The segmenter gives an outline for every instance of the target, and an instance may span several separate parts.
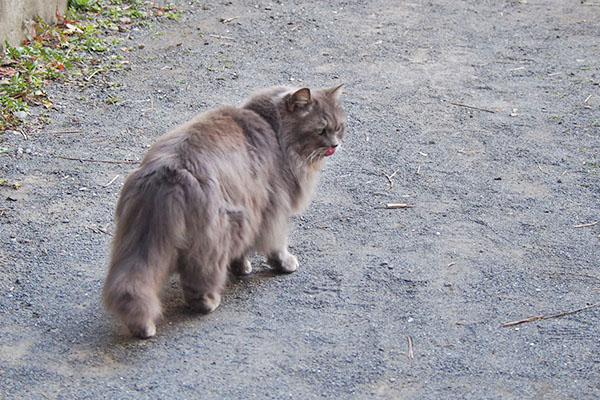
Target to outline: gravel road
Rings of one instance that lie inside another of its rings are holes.
[[[55,103],[43,132],[77,131],[73,133],[30,135],[3,134],[3,146],[15,151],[0,155],[1,177],[23,184],[18,190],[0,186],[0,398],[220,399],[225,398],[294,399],[332,398],[339,399],[597,399],[600,393],[600,281],[600,6],[592,0],[414,1],[255,1],[210,2],[173,0],[182,14],[178,20],[163,19],[141,29],[116,34],[127,48],[131,71],[95,75],[86,89],[55,83],[48,90]],[[344,97],[349,132],[342,149],[329,159],[310,210],[293,219],[291,246],[302,264],[295,274],[273,275],[260,258],[254,259],[254,274],[229,284],[220,307],[208,316],[197,316],[186,308],[175,280],[165,290],[166,313],[155,338],[145,341],[130,338],[102,310],[100,295],[106,270],[115,205],[122,182],[134,165],[70,160],[58,157],[104,160],[139,160],[159,135],[203,110],[224,104],[240,104],[252,90],[280,84],[315,87],[346,83]],[[534,316],[547,316],[508,327],[502,324]],[[387,203],[403,203],[415,207],[384,209]]]

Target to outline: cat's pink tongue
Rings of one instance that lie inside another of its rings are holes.
[[[333,147],[330,148],[326,151],[324,155],[327,157],[330,156],[335,153],[336,149]]]

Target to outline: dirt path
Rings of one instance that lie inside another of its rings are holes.
[[[502,323],[542,314],[549,315],[600,302],[600,222],[600,123],[600,9],[595,2],[529,1],[328,2],[257,1],[253,2],[175,2],[183,14],[178,21],[165,20],[131,34],[122,46],[133,47],[130,72],[96,77],[114,83],[108,89],[77,91],[67,86],[50,89],[56,105],[47,131],[79,130],[83,133],[30,136],[5,135],[3,145],[16,151],[0,156],[3,177],[23,183],[19,190],[0,187],[0,394],[5,398],[474,398],[598,398],[600,394],[600,307],[503,328]],[[199,111],[225,103],[237,104],[254,89],[277,84],[327,86],[344,81],[347,86],[345,102],[349,117],[349,137],[327,166],[317,196],[308,212],[293,221],[292,245],[302,267],[290,276],[273,276],[256,258],[254,275],[230,285],[219,310],[203,318],[186,311],[176,284],[166,291],[167,312],[156,339],[141,342],[124,336],[103,313],[99,298],[105,272],[114,207],[121,184],[133,165],[72,161],[57,156],[110,160],[138,160],[160,134]],[[408,203],[415,208],[389,210],[377,208],[388,203]]]

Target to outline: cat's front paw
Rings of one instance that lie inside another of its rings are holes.
[[[299,264],[297,258],[293,255],[286,251],[287,252],[280,252],[269,256],[267,262],[275,271],[283,273],[291,273],[297,270]]]
[[[242,258],[236,259],[232,261],[230,265],[230,269],[232,273],[238,276],[242,276],[250,274],[252,271],[252,266],[250,262],[247,258],[243,257]]]

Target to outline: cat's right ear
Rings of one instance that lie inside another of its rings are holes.
[[[306,107],[312,103],[312,100],[310,90],[307,88],[303,88],[296,91],[290,95],[287,101],[288,110],[292,112],[297,109],[301,109]]]
[[[325,91],[328,97],[334,100],[334,101],[338,101],[340,95],[342,91],[341,89],[344,87],[344,83],[343,83],[336,86],[326,89]]]

